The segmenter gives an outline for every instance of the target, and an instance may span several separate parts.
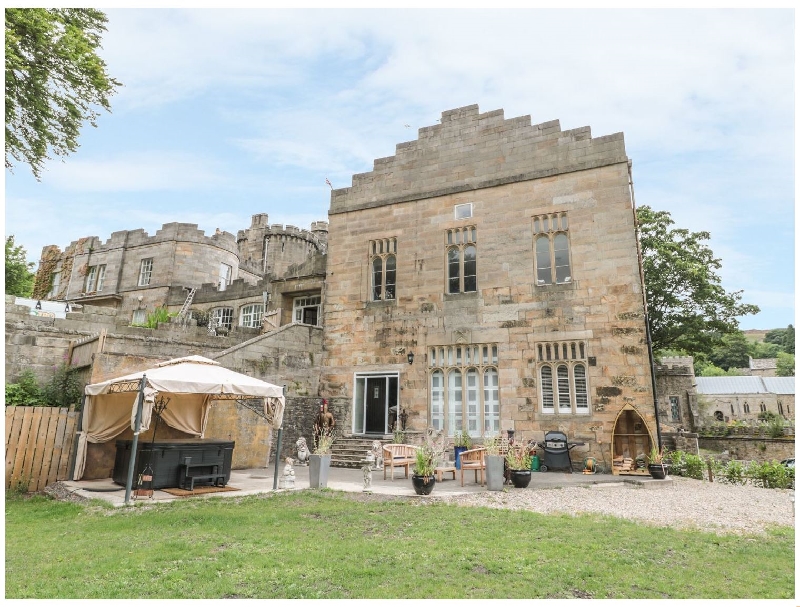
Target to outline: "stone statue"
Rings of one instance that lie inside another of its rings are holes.
[[[309,458],[310,452],[308,448],[307,443],[305,438],[301,436],[297,441],[296,444],[298,463],[300,465],[309,466]]]
[[[279,488],[284,489],[293,489],[295,485],[295,473],[293,467],[294,460],[288,456],[285,460],[286,463],[284,467],[283,476],[279,480]]]
[[[371,451],[374,457],[374,466],[375,470],[381,470],[383,467],[383,452],[382,443],[376,439],[372,444],[372,447]]]
[[[367,461],[362,467],[363,477],[363,492],[371,492],[372,474],[372,463]]]

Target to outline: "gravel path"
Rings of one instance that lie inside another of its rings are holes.
[[[763,534],[768,527],[774,525],[794,526],[794,491],[746,486],[732,486],[673,476],[674,485],[656,489],[616,484],[520,491],[488,492],[449,496],[431,496],[430,503],[453,503],[463,506],[479,506],[546,513],[594,513],[614,516],[660,526],[666,526],[684,529],[697,529],[719,533],[752,534]]]

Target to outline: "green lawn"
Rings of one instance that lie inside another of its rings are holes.
[[[6,598],[448,598],[729,598],[786,599],[794,597],[794,528],[774,528],[767,537],[725,536],[652,527],[607,517],[542,515],[536,513],[422,504],[414,499],[364,499],[358,494],[308,490],[239,498],[190,499],[159,505],[140,504],[124,509],[60,502],[43,497],[6,499]]]

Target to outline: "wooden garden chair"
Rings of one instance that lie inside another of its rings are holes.
[[[480,472],[480,483],[482,487],[485,483],[484,479],[485,471],[485,449],[480,447],[462,452],[460,456],[460,461],[461,485],[464,486],[464,475],[466,470],[473,470],[475,474],[475,482],[478,483],[478,476]]]

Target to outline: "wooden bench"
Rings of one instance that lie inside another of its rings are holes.
[[[405,468],[405,478],[409,478],[409,467],[416,463],[416,457],[417,447],[412,445],[391,443],[383,446],[384,481],[386,478],[386,470],[388,467],[391,471],[391,480],[393,480],[394,467],[401,467]]]
[[[211,481],[214,486],[225,486],[226,483],[225,474],[219,472],[223,465],[223,461],[203,462],[192,463],[191,457],[186,457],[184,462],[180,467],[180,487],[193,492],[195,481]]]

